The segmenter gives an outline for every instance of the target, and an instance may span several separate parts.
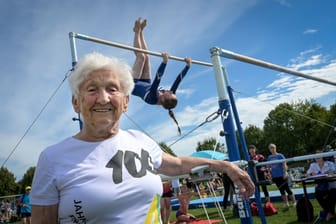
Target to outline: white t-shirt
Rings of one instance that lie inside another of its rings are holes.
[[[315,162],[311,163],[309,169],[307,170],[307,174],[313,174],[311,173],[321,174],[325,174],[329,172],[335,172],[335,166],[333,162],[329,161],[324,161],[323,167],[321,168],[317,162]],[[334,182],[328,182],[329,188],[329,189],[336,188],[336,181],[332,181]]]
[[[58,215],[61,224],[76,223],[97,224],[114,223],[118,224],[133,223],[160,223],[160,196],[162,192],[162,185],[160,176],[153,173],[154,169],[160,167],[162,160],[162,152],[159,146],[151,139],[140,132],[132,130],[124,131],[120,129],[118,134],[112,138],[99,142],[86,142],[70,137],[59,143],[49,147],[41,153],[34,176],[31,194],[31,205],[59,205]]]

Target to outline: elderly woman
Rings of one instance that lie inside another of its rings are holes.
[[[174,157],[162,151],[156,142],[141,132],[133,130],[120,130],[119,125],[121,116],[127,109],[130,97],[134,84],[130,66],[115,58],[110,58],[97,53],[92,53],[85,56],[77,65],[69,80],[73,96],[72,101],[74,111],[80,114],[83,121],[83,128],[76,134],[67,138],[60,142],[47,148],[41,153],[35,172],[31,194],[32,218],[34,224],[78,223],[160,223],[160,196],[162,192],[162,182],[158,173],[171,176],[175,176],[190,173],[191,169],[200,165],[209,165],[208,171],[226,172],[236,184],[242,197],[247,198],[253,194],[254,186],[247,173],[230,162],[209,160],[200,158]]]
[[[326,218],[325,216],[326,221],[329,221],[334,218],[335,214],[335,212],[336,182],[334,181],[332,182],[325,182],[317,183],[316,187],[315,188],[315,196],[320,205],[324,210],[326,213]],[[311,163],[309,168],[307,171],[307,175],[310,176],[322,175],[324,174],[335,173],[335,167],[333,162],[329,161],[325,158],[317,158],[316,157],[315,162]],[[323,150],[319,149],[320,150],[316,150],[316,153],[323,153]]]

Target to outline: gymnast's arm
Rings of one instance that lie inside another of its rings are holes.
[[[149,91],[149,95],[151,94],[155,94],[155,96],[156,96],[161,79],[163,75],[168,61],[169,55],[168,53],[162,53],[163,60],[158,69],[156,75],[152,84]]]
[[[189,69],[191,66],[192,61],[191,58],[185,58],[186,65],[183,70],[179,73],[170,89],[170,91],[171,91],[175,94],[178,87],[180,83],[187,73]]]

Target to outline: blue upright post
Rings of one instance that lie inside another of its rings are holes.
[[[222,71],[224,75],[226,83],[227,83],[227,89],[233,113],[235,119],[238,132],[241,142],[243,153],[246,160],[250,160],[245,139],[241,125],[238,113],[232,92],[232,90],[225,67],[222,67]],[[261,200],[260,196],[259,187],[255,187],[255,199],[258,206],[260,219],[261,219],[262,224],[266,224],[267,222],[265,217]],[[251,173],[255,170],[251,170],[251,166],[249,171],[251,177]],[[255,178],[251,178],[254,179],[254,183],[256,184],[256,182]]]
[[[210,49],[216,81],[219,100],[219,105],[221,112],[227,116],[223,117],[223,126],[229,155],[230,161],[235,161],[240,160],[240,155],[237,142],[233,120],[232,112],[230,104],[230,101],[225,83],[226,79],[223,73],[222,68],[220,57],[220,52],[218,48],[215,47]],[[252,224],[253,222],[250,209],[249,202],[248,200],[243,200],[238,196],[237,202],[240,220],[241,220],[241,224]]]

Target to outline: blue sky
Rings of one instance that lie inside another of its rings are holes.
[[[66,73],[71,67],[71,58],[68,32],[75,32],[132,46],[133,33],[132,28],[136,18],[141,17],[148,19],[145,35],[150,50],[158,52],[168,52],[173,55],[183,57],[188,56],[196,60],[211,62],[209,49],[215,46],[241,54],[298,70],[307,74],[330,80],[336,80],[336,54],[335,35],[336,21],[334,17],[335,1],[331,0],[318,1],[308,0],[213,0],[160,1],[148,0],[140,1],[106,0],[88,1],[63,0],[55,1],[31,0],[27,1],[15,0],[0,0],[1,49],[0,54],[1,93],[0,140],[0,164],[14,151],[5,165],[19,180],[30,166],[35,166],[40,152],[47,146],[78,132],[78,124],[70,119],[76,116],[72,109],[70,92],[67,81],[63,83],[46,108],[33,125],[32,124],[55,90],[62,82]],[[228,59],[221,60],[226,67],[231,85],[235,91],[235,100],[243,127],[251,124],[261,127],[268,112],[280,103],[308,99],[313,99],[327,107],[331,104],[335,104],[335,86],[308,80]],[[207,116],[218,110],[218,103],[216,85],[212,68],[194,64],[178,90],[179,104],[174,111],[184,134],[203,122]],[[133,95],[127,115],[122,120],[121,127],[142,129],[158,142],[165,142],[169,145],[179,137],[175,125],[165,110],[158,106],[147,105]],[[179,155],[190,155],[195,149],[198,142],[214,136],[221,144],[226,141],[217,134],[222,128],[222,122],[218,119],[203,126],[171,147]],[[134,60],[133,52],[77,39],[77,52],[79,58],[88,52],[97,51],[107,55],[120,57],[132,64]],[[162,84],[163,88],[171,85],[176,75],[183,68],[184,63],[170,60]],[[162,59],[150,57],[154,71]]]

